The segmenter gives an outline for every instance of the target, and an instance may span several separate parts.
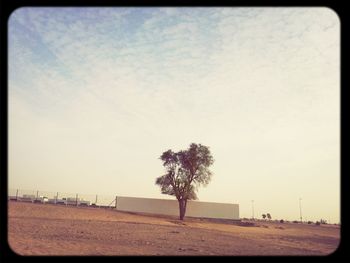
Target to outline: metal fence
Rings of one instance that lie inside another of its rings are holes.
[[[116,196],[109,195],[87,194],[76,193],[58,192],[53,192],[37,190],[12,189],[8,189],[8,200],[14,201],[18,201],[36,203],[50,204],[65,205],[84,206],[99,207],[108,207],[115,208],[116,204]]]
[[[110,208],[116,209],[120,211],[148,213],[154,214],[171,215],[173,216],[178,214],[178,204],[176,200],[148,198],[129,197],[106,195],[73,193],[61,192],[53,192],[37,190],[8,189],[8,200],[12,201],[59,205],[83,207]],[[239,205],[237,204],[191,201],[189,201],[187,208],[187,212],[188,216],[203,218],[231,219],[235,220],[239,220]]]

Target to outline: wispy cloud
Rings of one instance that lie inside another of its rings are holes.
[[[148,11],[141,9],[45,9],[20,9],[12,17],[10,29],[12,29],[10,49],[13,53],[10,68],[12,82],[21,81],[27,83],[31,94],[39,94],[37,106],[43,103],[50,104],[71,101],[65,105],[67,113],[82,93],[89,92],[97,100],[101,100],[115,108],[116,117],[143,119],[146,124],[155,116],[154,121],[160,126],[167,118],[159,119],[158,111],[166,111],[172,118],[185,120],[189,109],[200,118],[217,118],[217,114],[224,112],[234,113],[248,107],[260,107],[269,110],[267,93],[271,93],[275,96],[274,103],[280,106],[286,100],[299,99],[299,91],[306,95],[314,96],[309,89],[316,78],[308,78],[309,73],[319,77],[333,65],[313,67],[314,63],[321,65],[338,55],[326,47],[336,40],[336,29],[321,30],[337,21],[317,23],[319,15],[325,15],[322,10],[317,12],[292,9],[288,10],[266,9],[214,9],[215,13],[209,9],[152,9]],[[136,17],[140,11],[146,18],[140,18],[129,27],[131,33],[125,30],[128,19]],[[245,105],[240,105],[240,109],[232,105],[240,101],[246,101]],[[20,46],[26,39],[29,46]],[[291,83],[295,82],[294,89],[289,88]],[[212,26],[204,27],[205,21]],[[318,41],[321,36],[324,41]]]

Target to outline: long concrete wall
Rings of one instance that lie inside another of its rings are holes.
[[[137,212],[158,214],[178,216],[179,214],[179,206],[177,200],[156,199],[150,198],[124,197],[118,196],[116,206],[117,210],[131,212]],[[195,217],[213,218],[228,219],[239,219],[239,204],[220,203],[208,202],[192,201],[188,201],[187,206],[186,212],[186,216]]]

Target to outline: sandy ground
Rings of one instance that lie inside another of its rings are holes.
[[[116,211],[112,209],[62,206],[58,205],[23,203],[11,201],[9,205],[8,216],[9,220],[8,231],[8,242],[13,251],[21,255],[327,255],[336,250],[340,239],[340,226],[326,225],[320,226],[288,223],[258,222],[253,226],[242,226],[228,222],[213,222],[213,220],[203,219],[185,218],[185,222],[173,217],[135,214]]]

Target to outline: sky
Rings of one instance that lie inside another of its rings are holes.
[[[340,22],[336,13],[328,8],[110,8],[27,8],[15,9],[8,22],[8,60],[8,185],[9,189],[24,189],[171,199],[175,197],[162,195],[154,180],[165,172],[159,157],[166,149],[177,151],[187,149],[191,143],[200,143],[209,147],[215,161],[211,168],[213,175],[211,182],[198,190],[199,201],[239,203],[241,217],[258,217],[269,212],[273,219],[299,220],[301,204],[303,219],[316,221],[322,218],[333,223],[340,223]]]

